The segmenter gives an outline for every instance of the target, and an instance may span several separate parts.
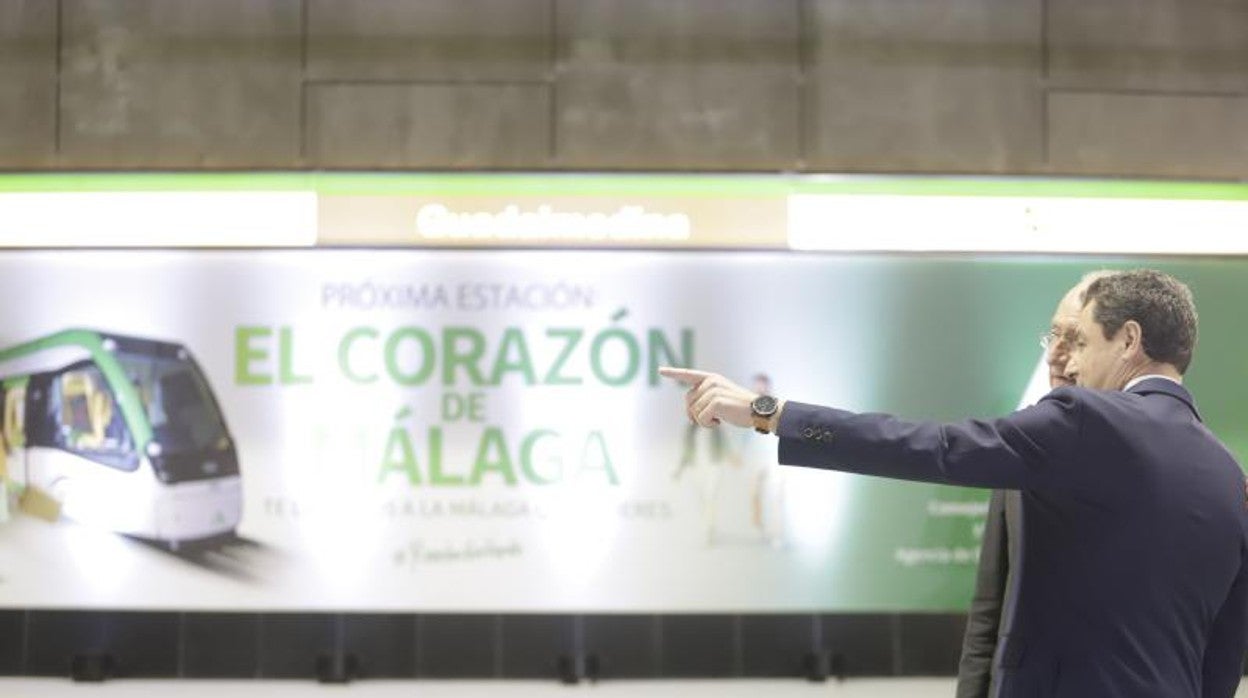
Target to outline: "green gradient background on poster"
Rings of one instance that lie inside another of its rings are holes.
[[[1185,379],[1208,426],[1244,461],[1248,453],[1248,373],[1243,350],[1248,344],[1248,330],[1242,318],[1244,300],[1248,300],[1248,261],[1237,259],[1158,260],[1114,258],[981,257],[977,258],[894,257],[862,261],[880,265],[888,282],[880,286],[879,322],[868,331],[879,359],[874,367],[847,366],[845,370],[860,371],[872,382],[869,403],[862,410],[893,413],[908,418],[946,421],[1002,415],[1015,410],[1042,351],[1037,343],[1061,294],[1087,271],[1147,266],[1173,273],[1192,287],[1200,314],[1200,338],[1195,360]],[[979,547],[967,517],[936,518],[927,514],[928,501],[957,502],[986,501],[988,491],[855,477],[850,482],[848,528],[833,556],[841,569],[829,606],[841,610],[965,610],[974,580],[974,564],[905,567],[892,558],[897,547]]]

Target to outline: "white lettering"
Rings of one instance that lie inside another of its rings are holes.
[[[508,241],[668,242],[689,240],[693,228],[689,216],[683,213],[655,213],[637,205],[623,206],[611,213],[599,212],[584,213],[555,210],[551,205],[543,204],[531,211],[525,211],[515,204],[508,204],[499,212],[474,211],[456,212],[441,204],[425,204],[416,214],[416,228],[419,236],[429,240],[452,241],[460,240]]]

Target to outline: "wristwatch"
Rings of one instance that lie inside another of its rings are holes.
[[[776,398],[768,395],[760,395],[751,401],[750,405],[751,409],[753,425],[756,431],[763,434],[771,434],[770,426],[771,418],[776,414],[778,407],[778,402]]]

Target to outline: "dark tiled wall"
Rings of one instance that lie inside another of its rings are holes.
[[[80,679],[102,674],[111,677],[256,678],[475,678],[560,679],[571,673],[605,679],[715,677],[806,677],[818,653],[833,673],[852,676],[947,675],[955,674],[964,620],[961,614],[747,615],[543,615],[435,614],[163,613],[83,611],[0,610],[0,675],[72,676],[76,666]]]

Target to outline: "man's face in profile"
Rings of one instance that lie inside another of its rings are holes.
[[[1095,318],[1096,300],[1082,308],[1075,341],[1067,367],[1068,372],[1080,387],[1114,390],[1119,389],[1127,382],[1123,379],[1122,348],[1123,327],[1113,338],[1106,338],[1104,328]]]
[[[1074,380],[1067,376],[1067,367],[1077,332],[1081,308],[1079,304],[1082,287],[1076,287],[1067,293],[1057,307],[1051,319],[1045,358],[1049,368],[1049,383],[1051,388],[1074,385]]]

